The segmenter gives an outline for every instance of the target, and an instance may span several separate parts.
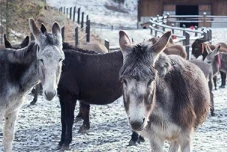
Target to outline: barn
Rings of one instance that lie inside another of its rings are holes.
[[[207,15],[223,16],[227,15],[227,0],[139,0],[138,3],[138,23],[143,23],[148,21],[151,16],[155,16],[169,13],[171,15],[204,15],[204,13]],[[193,25],[202,26],[202,23],[192,23]],[[212,23],[207,25],[209,26],[217,26],[217,22],[212,25]],[[189,23],[188,26],[190,26]]]

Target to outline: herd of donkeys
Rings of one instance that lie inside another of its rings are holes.
[[[85,133],[90,129],[89,113],[90,109],[90,104],[102,105],[111,103],[123,95],[123,100],[125,109],[132,132],[131,139],[128,144],[133,145],[140,141],[149,140],[152,152],[162,152],[163,145],[166,140],[170,141],[169,151],[174,152],[180,150],[183,152],[192,152],[192,136],[197,127],[205,121],[209,111],[214,117],[213,85],[216,90],[217,75],[220,71],[222,82],[221,87],[225,87],[227,64],[227,45],[224,43],[219,43],[215,45],[207,44],[205,39],[198,39],[193,42],[192,47],[192,55],[196,58],[202,55],[202,60],[187,60],[187,53],[182,45],[174,44],[172,38],[171,32],[167,32],[159,38],[153,38],[138,44],[133,44],[125,31],[119,31],[119,43],[121,50],[110,52],[95,49],[88,50],[72,46],[67,43],[62,42],[61,29],[56,21],[52,26],[52,32],[47,32],[46,27],[42,24],[40,28],[36,25],[34,19],[29,19],[29,28],[35,39],[34,41],[29,42],[29,37],[26,37],[22,43],[18,45],[11,45],[4,35],[5,45],[0,47],[0,120],[4,119],[3,142],[3,152],[11,152],[13,148],[13,144],[15,125],[19,109],[26,97],[33,88],[34,100],[30,103],[34,105],[41,90],[46,100],[52,100],[55,96],[59,97],[61,109],[61,119],[62,129],[60,141],[56,149],[66,150],[70,148],[69,146],[72,141],[72,128],[74,120],[78,121],[83,120],[83,123],[78,132]],[[74,117],[74,111],[78,99],[80,106],[78,115]]]

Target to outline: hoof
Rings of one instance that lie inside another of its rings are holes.
[[[33,101],[29,104],[31,105],[35,105],[36,101]]]
[[[132,140],[130,140],[128,146],[137,146],[136,142]]]
[[[78,133],[85,134],[87,134],[89,129],[90,128],[88,128],[83,125],[82,125],[79,130]]]
[[[140,144],[140,143],[145,142],[145,139],[141,136],[139,136],[139,138],[137,142]]]
[[[211,116],[215,116],[215,112],[214,114],[212,111]]]
[[[62,151],[67,150],[71,149],[70,148],[68,144],[68,146],[64,145],[61,147],[61,149]]]
[[[60,150],[62,147],[63,146],[59,145],[53,150]]]
[[[222,85],[218,88],[225,88],[225,85]]]
[[[75,123],[76,123],[83,120],[82,117],[76,117],[75,119]]]

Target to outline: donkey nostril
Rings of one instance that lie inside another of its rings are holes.
[[[145,122],[145,118],[143,118],[143,124]]]

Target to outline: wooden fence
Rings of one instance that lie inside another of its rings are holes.
[[[76,6],[74,7],[68,7],[70,8],[63,7],[59,8],[59,11],[66,15],[68,18],[74,22],[78,22],[76,23],[80,26],[75,27],[74,32],[75,33],[65,33],[65,31],[64,26],[62,30],[62,34],[63,42],[66,34],[75,34],[75,37],[74,42],[75,46],[77,46],[81,40],[85,38],[87,43],[91,42],[90,41],[91,21],[90,23],[89,15],[86,15],[86,22],[85,19],[85,12],[82,12],[80,7],[77,10]],[[86,30],[85,31],[85,35],[84,35],[81,37],[79,37],[79,30],[82,31]],[[107,49],[109,50],[109,42],[108,40],[104,40],[106,41],[104,42]]]
[[[158,32],[162,34],[169,30],[173,31],[172,32],[172,37],[174,40],[174,42],[182,42],[182,43],[185,47],[188,57],[189,60],[190,58],[190,54],[191,40],[200,39],[206,39],[206,40],[211,42],[212,38],[212,31],[211,29],[203,28],[200,30],[196,29],[198,28],[196,26],[195,29],[189,29],[177,27],[175,27],[164,24],[163,19],[164,21],[165,17],[161,17],[160,16],[156,17],[152,17],[148,23],[150,24],[149,26],[150,30],[150,34],[155,36],[156,37],[158,36]],[[182,33],[180,34],[182,35],[176,34],[178,30],[178,33]]]

